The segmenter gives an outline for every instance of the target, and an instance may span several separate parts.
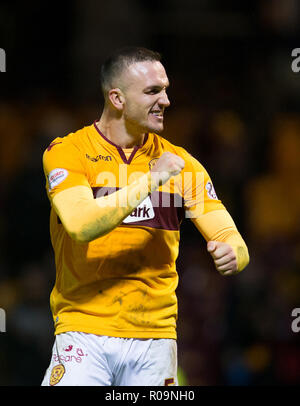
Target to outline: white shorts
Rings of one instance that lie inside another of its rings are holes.
[[[56,336],[53,348],[51,361],[43,380],[42,386],[154,386],[177,385],[177,342],[173,339],[142,339],[109,337],[77,332],[66,332]]]

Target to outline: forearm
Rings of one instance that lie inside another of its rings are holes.
[[[226,237],[222,239],[222,237],[218,240],[224,242],[230,245],[235,253],[237,262],[237,269],[238,271],[242,271],[248,264],[250,259],[248,249],[246,244],[239,232],[237,230],[233,230],[225,236]]]
[[[144,175],[129,185],[112,194],[94,199],[91,189],[85,186],[77,186],[61,192],[53,198],[53,205],[63,225],[70,236],[78,242],[89,242],[106,234],[119,225],[157,186],[156,182],[152,180],[150,172]]]
[[[207,213],[197,218],[191,219],[206,240],[207,241],[220,241],[229,244],[232,248],[236,256],[238,272],[239,271],[243,270],[249,262],[249,256],[248,249],[233,220],[229,213],[225,210],[219,210]]]

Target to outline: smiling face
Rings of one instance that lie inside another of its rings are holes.
[[[158,61],[145,61],[135,63],[130,65],[123,74],[121,80],[122,84],[121,88],[124,100],[123,107],[123,115],[126,127],[132,132],[150,132],[161,133],[163,130],[164,109],[170,105],[166,90],[170,84],[163,65]]]

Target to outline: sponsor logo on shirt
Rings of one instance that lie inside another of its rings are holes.
[[[153,219],[155,215],[152,203],[150,199],[150,197],[147,197],[141,204],[137,206],[135,210],[126,218],[122,222],[126,224],[129,223],[133,223],[139,221],[143,221],[151,219]]]
[[[65,169],[60,168],[56,168],[49,173],[48,177],[49,187],[49,191],[53,189],[55,186],[59,185],[62,181],[66,179],[68,175],[68,171]]]
[[[108,155],[106,156],[100,154],[95,157],[92,157],[87,154],[86,153],[86,158],[92,161],[93,162],[98,162],[99,160],[108,161],[112,161],[112,157]]]

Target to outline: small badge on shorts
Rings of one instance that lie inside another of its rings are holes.
[[[175,379],[173,378],[167,378],[169,379],[165,379],[164,384],[164,386],[171,386],[175,385]]]
[[[50,386],[53,386],[60,382],[65,372],[65,369],[63,364],[59,364],[54,367],[53,367],[50,378]]]

